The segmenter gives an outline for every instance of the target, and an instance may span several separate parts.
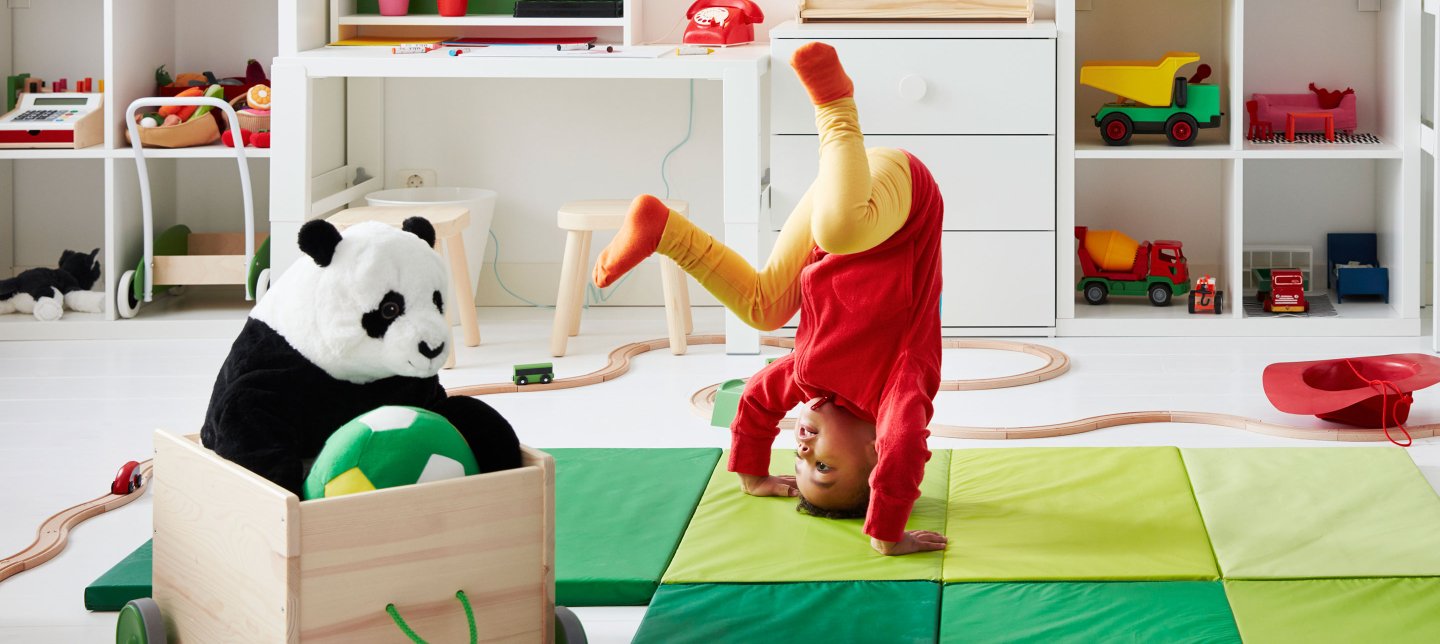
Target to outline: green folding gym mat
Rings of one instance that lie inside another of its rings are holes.
[[[1239,644],[1240,637],[1220,581],[1193,581],[1189,582],[1031,582],[946,584],[943,591],[939,642],[946,644],[1043,642],[1049,644],[1086,644],[1102,642]]]
[[[952,453],[946,530],[949,542],[944,558],[944,581],[1060,581],[1213,580],[1219,574],[1178,450],[1172,447],[1133,448],[1016,448],[957,450]]]
[[[721,451],[717,449],[546,449],[556,462],[556,601],[564,606],[600,606],[643,605],[649,602],[689,522]]]
[[[658,590],[633,640],[637,644],[670,644],[682,642],[743,642],[747,643],[822,642],[831,644],[931,644],[936,641],[940,601],[940,584],[926,581],[870,581],[858,582],[750,584],[704,584],[664,585]]]
[[[863,521],[824,519],[798,513],[795,498],[747,496],[741,489],[737,475],[727,471],[728,452],[721,457],[662,583],[744,583],[883,580],[939,580],[942,556],[938,551],[889,558],[874,551],[862,530]],[[922,495],[914,507],[906,529],[940,531],[945,524],[945,493],[950,451],[936,449],[927,465],[921,489]],[[795,457],[792,450],[773,450],[771,472],[775,474],[793,474]]]
[[[1181,450],[1222,572],[1226,579],[1306,579],[1313,578],[1440,576],[1440,550],[1434,543],[1440,532],[1440,499],[1404,450],[1391,447],[1340,447],[1335,448],[1187,449]]]
[[[86,587],[84,593],[84,604],[87,609],[93,611],[118,611],[130,600],[152,596],[152,541],[147,541]]]
[[[1363,643],[1406,644],[1433,644],[1440,641],[1440,578],[1371,578],[1275,581],[1226,581],[1224,586],[1245,644],[1350,644]]]

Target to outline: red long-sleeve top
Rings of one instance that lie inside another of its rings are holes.
[[[939,307],[941,284],[940,248],[943,210],[941,195],[927,167],[907,152],[911,172],[912,204],[906,223],[885,242],[867,251],[845,255],[828,254],[816,247],[809,264],[801,271],[801,315],[794,352],[764,368],[748,382],[733,424],[729,471],[758,476],[769,475],[770,452],[781,418],[798,404],[816,397],[829,397],[853,415],[876,424],[877,464],[870,477],[871,494],[864,529],[865,534],[886,541],[899,541],[916,499],[930,453],[926,441],[940,379],[941,345]]]

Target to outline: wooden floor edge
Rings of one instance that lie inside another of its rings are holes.
[[[69,508],[53,515],[44,521],[38,529],[36,538],[28,547],[10,556],[0,560],[0,583],[21,572],[36,568],[57,556],[67,545],[69,532],[84,521],[127,504],[143,495],[150,482],[153,465],[152,459],[140,462],[141,482],[137,489],[126,495],[107,494]]]

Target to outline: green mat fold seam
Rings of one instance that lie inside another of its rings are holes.
[[[1221,581],[1225,579],[1225,571],[1219,561],[1214,541],[1209,532],[1209,526],[1203,509],[1199,502],[1193,479],[1190,473],[1190,466],[1185,457],[1185,451],[1178,447],[1174,447],[1175,451],[1181,462],[1192,502],[1200,518],[1200,522],[1217,574],[1216,580]]]

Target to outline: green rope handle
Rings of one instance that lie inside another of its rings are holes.
[[[427,644],[427,642],[416,634],[400,615],[398,610],[393,603],[386,606],[386,611],[400,630],[415,644]],[[456,591],[456,596],[464,608],[469,628],[469,644],[477,644],[478,634],[476,622],[472,606],[463,590]]]

